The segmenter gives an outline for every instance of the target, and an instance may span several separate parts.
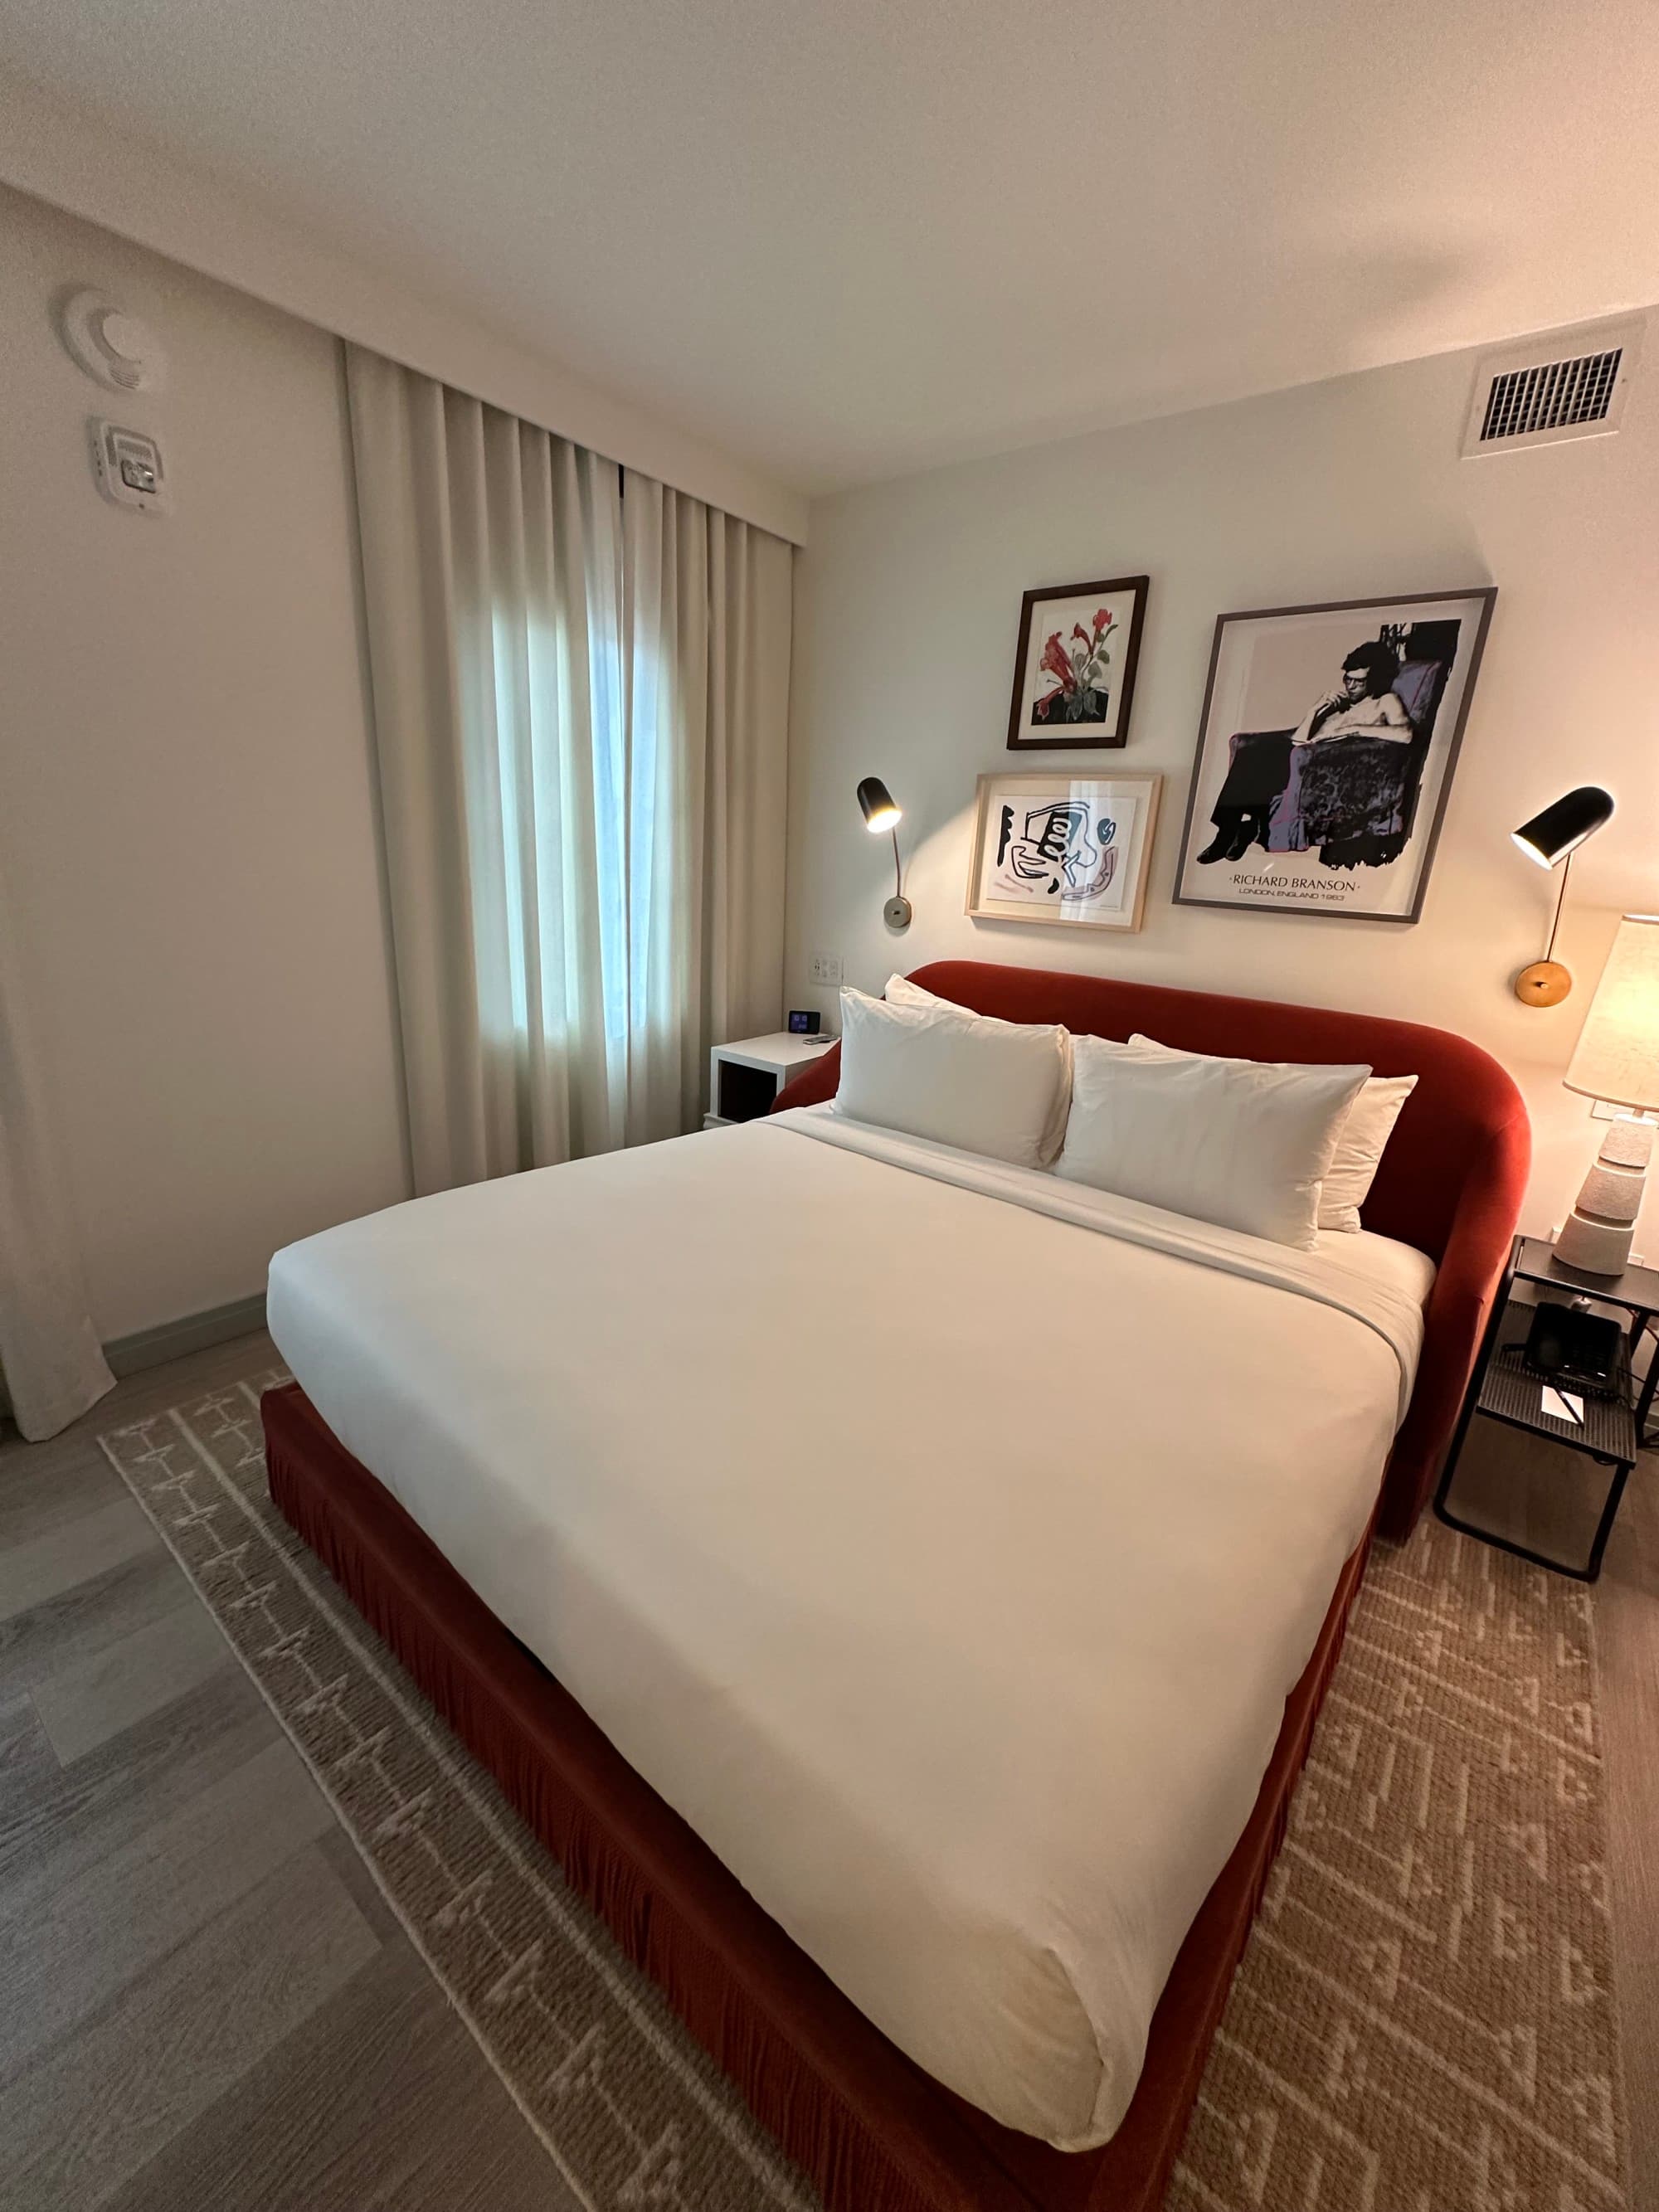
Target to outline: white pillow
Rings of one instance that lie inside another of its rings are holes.
[[[1356,1232],[1362,1228],[1359,1211],[1373,1182],[1384,1150],[1399,1115],[1419,1078],[1414,1076],[1368,1079],[1342,1127],[1334,1159],[1322,1187],[1317,1225],[1322,1231]],[[1131,1044],[1153,1053],[1178,1057],[1206,1057],[1183,1053],[1139,1034],[1130,1038]],[[1236,1060],[1235,1065],[1260,1064]]]
[[[1404,1105],[1419,1081],[1417,1075],[1392,1078],[1370,1077],[1352,1105],[1340,1136],[1336,1152],[1322,1187],[1318,1221],[1322,1230],[1358,1232],[1361,1228],[1360,1209],[1372,1185],[1384,1151]]]
[[[970,1012],[941,1000],[926,1006],[889,1005],[848,988],[842,993],[842,1059],[835,1110],[851,1118],[903,1131],[1021,1166],[1040,1168],[1066,1073],[1065,1031],[1058,1027],[1014,1024]]]
[[[1065,1074],[1043,1138],[1041,1164],[1051,1165],[1062,1147],[1070,1104],[1072,1078],[1071,1032],[1060,1027]],[[938,995],[896,972],[889,977],[884,994],[887,1004],[914,1006],[946,1006],[958,1012],[972,1012]],[[999,1024],[1002,1026],[1048,1031],[1048,1024]],[[975,1015],[975,1018],[992,1020],[998,1018]]]
[[[1073,1039],[1073,1094],[1065,1146],[1055,1170],[1057,1176],[1297,1249],[1316,1245],[1320,1187],[1329,1168],[1344,1120],[1370,1072],[1364,1066],[1314,1067],[1170,1054],[1080,1035]]]
[[[886,1003],[916,1006],[950,1006],[955,1004],[927,990],[896,971],[889,978],[884,994]]]

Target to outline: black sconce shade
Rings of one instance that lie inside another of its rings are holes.
[[[1543,867],[1553,867],[1613,816],[1615,803],[1610,793],[1598,787],[1582,787],[1571,791],[1512,832],[1512,840],[1521,850]]]
[[[866,827],[872,833],[879,834],[893,829],[902,818],[902,811],[893,800],[884,783],[879,778],[866,777],[858,783],[857,794]]]
[[[902,881],[896,830],[902,815],[883,781],[877,777],[866,777],[858,782],[857,795],[866,828],[873,834],[891,833],[895,870],[895,892],[884,905],[884,918],[890,930],[901,931],[908,927],[912,917],[911,903],[902,894]]]

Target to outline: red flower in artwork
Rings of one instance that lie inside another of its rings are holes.
[[[1074,687],[1075,678],[1071,662],[1061,644],[1060,634],[1057,630],[1048,638],[1042,659],[1042,666],[1059,679],[1064,690],[1069,691]]]
[[[1040,660],[1041,669],[1055,681],[1055,687],[1031,702],[1031,718],[1036,722],[1103,720],[1107,714],[1111,653],[1109,640],[1116,628],[1110,611],[1103,607],[1096,611],[1091,629],[1074,621],[1070,635],[1074,643],[1067,649],[1058,629],[1048,635]]]

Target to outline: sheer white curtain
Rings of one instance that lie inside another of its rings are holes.
[[[367,351],[348,347],[347,363],[375,728],[416,1188],[422,1192],[682,1132],[699,1113],[709,1042],[776,1025],[781,1016],[785,772],[792,558],[786,543]]]
[[[23,1006],[16,937],[5,910],[3,885],[0,885],[0,1382],[22,1436],[35,1441],[65,1426],[114,1386],[88,1312],[70,1205],[60,1178],[51,1118]]]

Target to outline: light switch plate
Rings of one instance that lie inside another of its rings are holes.
[[[837,954],[817,953],[810,957],[810,980],[816,986],[840,987],[844,981],[844,957]]]

